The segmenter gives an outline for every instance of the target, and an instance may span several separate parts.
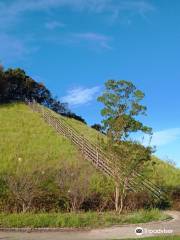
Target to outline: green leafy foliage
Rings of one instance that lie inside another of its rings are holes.
[[[24,101],[28,100],[30,101],[35,100],[39,103],[42,104],[47,107],[60,114],[62,114],[70,118],[74,118],[84,123],[86,123],[86,122],[82,117],[77,115],[69,110],[67,105],[66,103],[62,103],[54,97],[53,96],[50,91],[43,83],[39,83],[37,82],[25,73],[25,71],[19,68],[15,69],[11,69],[5,70],[0,65],[0,104],[5,103],[20,101]]]
[[[111,165],[113,169],[114,175],[114,180],[116,189],[115,196],[115,205],[116,211],[121,212],[123,208],[123,204],[125,200],[127,193],[126,193],[129,186],[134,179],[134,172],[141,172],[144,170],[145,162],[150,161],[152,149],[149,147],[144,147],[138,143],[129,140],[129,135],[136,132],[141,131],[145,133],[151,133],[151,128],[146,126],[141,122],[136,119],[141,115],[146,115],[146,107],[140,103],[144,97],[144,93],[136,88],[132,82],[123,80],[116,81],[114,80],[108,80],[105,84],[105,89],[102,95],[98,99],[104,106],[101,113],[104,118],[103,122],[107,135],[108,140],[105,146],[106,151],[110,153],[111,157]]]
[[[150,133],[152,128],[145,126],[139,121],[134,117],[141,115],[146,115],[146,107],[140,104],[144,97],[144,93],[136,88],[133,83],[128,81],[122,80],[117,81],[113,80],[108,80],[105,84],[105,90],[102,95],[103,96],[98,97],[98,101],[104,104],[104,108],[102,109],[101,113],[104,118],[103,123],[105,128],[113,140],[118,141],[124,137],[128,137],[129,133],[136,132],[140,130],[146,133]]]

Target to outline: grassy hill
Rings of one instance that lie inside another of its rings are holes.
[[[66,209],[70,208],[67,204],[73,205],[77,201],[81,203],[82,199],[90,196],[93,198],[97,195],[103,197],[113,191],[112,182],[107,179],[101,174],[87,161],[82,158],[81,154],[69,140],[62,136],[56,133],[56,131],[45,122],[38,113],[34,113],[29,107],[21,103],[13,104],[0,105],[0,209],[6,209],[6,206],[12,206],[12,211],[18,211],[20,205],[21,210],[24,203],[29,205],[29,199],[32,195],[30,191],[34,191],[34,196],[32,206],[39,209],[48,206],[48,209],[54,209],[59,208]],[[96,138],[97,132],[87,126],[72,119],[62,118],[66,121],[71,124],[79,131],[86,132],[86,135],[89,139]],[[94,205],[99,206],[98,203]]]
[[[175,187],[179,185],[180,185],[180,169],[168,162],[161,160],[155,156],[153,156],[152,159],[152,165],[151,163],[149,167],[150,173],[150,178],[153,178],[156,183],[157,184],[161,186],[171,187]],[[106,136],[93,129],[88,127],[84,124],[74,119],[70,119],[65,117],[60,116],[56,114],[59,118],[67,123],[77,131],[81,134],[85,136],[90,141],[96,144],[100,144],[99,138],[100,140],[102,137],[105,142],[106,140]]]
[[[97,145],[100,144],[100,138],[103,138],[104,141],[106,141],[106,136],[94,129],[81,122],[77,120],[72,118],[68,118],[55,113],[56,112],[51,111],[52,114],[63,121],[80,134],[82,135],[92,143],[97,144]]]
[[[151,175],[155,180],[156,178],[156,183],[161,186],[168,187],[173,187],[180,186],[180,169],[176,167],[176,166],[171,163],[163,161],[154,156],[153,157],[153,163],[155,163],[154,167],[151,167],[152,171]]]
[[[47,125],[39,115],[38,113],[33,113],[27,105],[18,103],[18,104],[0,105],[0,152],[1,153],[0,160],[0,171],[7,171],[15,166],[20,163],[28,164],[28,167],[34,167],[39,168],[45,166],[50,166],[51,168],[55,168],[63,162],[71,162],[82,161],[81,155],[75,147],[75,146],[71,144],[69,140],[68,140],[62,136],[57,134],[54,129]],[[85,131],[92,139],[91,135],[92,135],[96,132],[81,123],[83,131]],[[67,119],[68,122],[71,121],[74,127],[76,121]],[[76,120],[78,129],[80,124]],[[87,161],[87,167],[91,167],[91,166]]]
[[[56,133],[54,129],[46,124],[38,113],[33,113],[28,106],[22,103],[16,104],[0,105],[0,154],[1,152],[0,161],[0,171],[11,169],[19,163],[23,163],[28,164],[29,167],[33,166],[37,168],[44,166],[49,166],[52,168],[56,168],[63,162],[67,162],[72,163],[78,161],[83,161],[81,155],[76,148],[68,139]],[[180,182],[180,170],[170,164],[169,164],[154,157],[153,161],[157,164],[152,169],[155,179],[162,178],[165,185],[173,186]],[[105,137],[97,131],[74,119],[67,118],[53,113],[60,118],[89,140],[99,145],[99,137]],[[91,164],[87,163],[87,167],[92,168]]]
[[[55,132],[55,130],[46,123],[44,121],[38,113],[34,113],[29,107],[22,103],[13,104],[0,105],[0,190],[4,188],[4,184],[1,180],[1,175],[13,173],[22,166],[24,167],[25,171],[29,172],[29,180],[31,180],[31,173],[38,171],[46,172],[50,169],[53,175],[49,175],[50,180],[45,180],[50,182],[47,189],[47,183],[40,184],[37,189],[33,190],[41,189],[43,193],[39,198],[43,199],[45,194],[51,194],[46,197],[46,203],[42,203],[41,201],[36,199],[37,202],[40,201],[38,208],[42,209],[42,204],[47,205],[47,201],[50,206],[58,207],[60,200],[62,206],[64,201],[69,203],[69,197],[72,197],[71,202],[80,195],[78,191],[82,191],[82,198],[89,194],[86,200],[86,208],[90,200],[91,205],[100,209],[108,203],[111,208],[114,189],[111,182],[94,168],[89,162],[84,160],[79,152],[76,148],[69,140]],[[160,186],[175,187],[179,185],[180,181],[180,170],[170,164],[164,162],[154,157],[153,160],[156,164],[151,166],[150,177]],[[59,198],[59,190],[55,181],[55,175],[64,164],[71,166],[74,165],[78,166],[78,172],[71,174],[70,173],[63,177],[66,181],[78,188],[74,190],[74,196],[70,196],[68,191],[66,192],[65,201],[61,191],[61,198]],[[106,137],[95,130],[76,120],[57,115],[60,118],[93,143],[99,144],[99,138],[100,136],[106,139]],[[1,197],[1,191],[0,194],[0,205],[6,206],[6,199],[8,199],[10,207],[12,205],[11,201],[14,201],[14,194],[16,194],[17,199],[13,206],[18,210],[19,202],[19,193],[14,193],[14,182],[16,182],[16,188],[18,187],[22,180],[25,181],[24,176],[18,178],[19,174],[16,172],[17,177],[14,179],[10,179],[10,184]],[[21,194],[25,194],[27,198],[28,188],[26,188],[26,194],[23,189],[18,190]],[[7,194],[7,190],[12,187],[10,196]],[[81,180],[79,175],[84,172],[84,175]],[[86,182],[86,178],[90,178],[90,182]],[[86,186],[80,186],[83,181]],[[49,196],[52,200],[49,203]],[[38,205],[34,202],[34,206]]]

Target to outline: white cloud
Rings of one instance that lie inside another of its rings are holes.
[[[111,45],[110,47],[110,42],[111,38],[108,36],[102,34],[91,32],[88,32],[84,33],[75,33],[71,34],[71,36],[72,40],[82,42],[82,41],[87,43],[94,44],[94,46],[103,48],[108,49],[112,49]]]
[[[167,129],[159,131],[154,132],[153,137],[152,135],[151,145],[154,146],[160,147],[161,146],[167,145],[175,141],[180,140],[180,128],[169,128],[171,129]],[[149,144],[149,138],[146,136],[143,141],[144,146]]]
[[[72,106],[85,104],[93,100],[95,96],[98,92],[100,88],[97,86],[90,88],[83,88],[81,87],[73,89],[68,91],[67,95],[61,98],[61,101],[64,102],[65,102]]]
[[[180,128],[171,128],[173,129],[168,129],[160,131],[155,132],[152,139],[152,144],[155,145],[159,146],[168,144],[178,139],[180,139]]]
[[[100,33],[90,32],[81,32],[83,33],[77,32],[64,32],[66,33],[62,33],[59,35],[48,35],[50,36],[46,37],[46,41],[51,42],[53,42],[53,44],[59,44],[76,46],[80,47],[84,47],[87,49],[98,51],[101,50],[112,50],[113,48],[112,46],[113,38],[109,36]]]
[[[53,30],[57,28],[64,28],[65,26],[65,24],[61,22],[57,21],[53,20],[55,21],[50,21],[46,23],[45,24],[45,28],[50,29],[48,30]]]

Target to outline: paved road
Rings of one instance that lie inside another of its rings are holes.
[[[130,225],[116,226],[108,228],[101,229],[97,229],[86,231],[70,231],[48,232],[34,232],[28,233],[8,232],[0,232],[0,240],[100,240],[121,239],[150,236],[161,235],[164,233],[152,233],[152,230],[159,230],[160,232],[164,231],[168,231],[172,233],[166,233],[165,235],[180,235],[180,212],[172,211],[166,212],[174,218],[169,221],[159,222],[155,222],[144,224],[136,224]],[[135,235],[135,231],[136,227],[143,227],[144,234],[140,236]]]

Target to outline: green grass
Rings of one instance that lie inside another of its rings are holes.
[[[105,199],[111,195],[114,188],[112,181],[102,175],[87,161],[82,158],[81,154],[73,144],[66,138],[56,133],[56,131],[46,123],[45,123],[40,114],[32,112],[32,111],[29,107],[22,103],[12,104],[0,105],[0,177],[11,175],[12,172],[18,175],[18,171],[22,169],[30,173],[30,177],[36,170],[39,171],[46,172],[46,170],[52,170],[53,175],[60,168],[61,168],[64,162],[68,164],[77,164],[88,172],[90,178],[90,182],[88,191],[92,193],[97,193]],[[111,224],[132,223],[150,221],[155,217],[149,214],[144,218],[145,212],[142,216],[139,212],[134,214],[128,215],[118,218],[112,214],[112,216],[108,215],[109,220],[104,222],[98,215],[96,216],[91,213],[87,223],[86,218],[82,221],[76,218],[81,218],[82,215],[75,215],[72,221],[76,221],[71,223],[66,220],[62,220],[60,215],[56,215],[55,219],[59,219],[66,222],[71,226],[78,224],[81,226],[95,224],[93,219],[97,217],[102,221],[102,224]],[[157,163],[155,169],[151,173],[151,179],[160,177],[161,181],[157,184],[161,186],[162,182],[166,186],[177,186],[180,181],[180,170],[170,165],[156,159]],[[83,135],[92,142],[99,144],[98,137],[103,137],[106,141],[106,137],[84,124],[74,119],[63,117],[54,113],[58,117],[73,127],[78,132]],[[0,193],[3,209],[7,202],[2,199],[9,196],[5,188],[2,197]],[[56,190],[56,183],[48,184],[48,190],[51,194],[51,187],[53,192],[60,193]],[[42,215],[42,218],[49,221],[49,215]],[[16,217],[21,219],[20,215],[13,215]],[[47,171],[50,175],[49,179],[51,180],[51,172]],[[56,203],[52,209],[56,209],[57,204]],[[62,215],[67,219],[69,215]],[[35,215],[30,214],[28,219]],[[1,189],[4,189],[3,187],[4,181],[2,184]],[[97,226],[101,225],[97,222]],[[58,197],[53,199],[58,199]]]
[[[34,168],[32,169],[47,168],[56,169],[60,166],[62,162],[72,163],[82,161],[82,157],[74,145],[72,145],[70,141],[62,136],[58,135],[53,128],[47,125],[43,120],[38,113],[33,113],[28,106],[21,104],[10,104],[8,105],[0,105],[0,172],[5,172],[10,171],[19,164],[24,164],[29,169]],[[180,181],[180,169],[178,169],[169,164],[163,162],[156,159],[156,165],[155,170],[152,171],[151,175],[151,179],[156,178],[156,179],[161,178],[160,184],[162,183],[166,186],[176,186]],[[92,142],[99,144],[98,138],[103,137],[106,141],[106,137],[95,130],[76,120],[63,117],[54,113],[58,117],[73,127],[78,132],[83,135]],[[88,168],[93,168],[89,162],[85,162]]]
[[[180,181],[180,168],[178,168],[172,164],[161,160],[153,155],[152,160],[152,161],[156,163],[154,168],[150,167],[151,171],[152,170],[149,176],[152,180],[153,178],[157,184],[163,185],[167,187],[176,187]],[[74,119],[71,119],[64,117],[55,114],[57,117],[64,121],[77,131],[79,133],[84,136],[91,142],[99,145],[102,138],[106,143],[107,139],[106,136],[91,128],[81,122],[78,121]]]
[[[46,167],[57,168],[63,161],[70,162],[81,161],[81,155],[77,150],[74,145],[71,144],[69,140],[57,134],[54,129],[48,126],[43,120],[38,113],[33,113],[27,105],[21,104],[11,104],[9,105],[0,105],[0,110],[0,171],[8,171],[18,164],[26,164],[30,168],[32,167],[37,169],[39,168]],[[91,166],[87,161],[87,166],[90,167]]]
[[[153,177],[160,185],[168,187],[175,187],[179,185],[180,181],[180,168],[176,168],[173,164],[166,162],[163,161],[154,156],[153,157],[153,162],[155,162],[155,166],[153,169],[152,173],[151,173]]]
[[[35,214],[31,213],[21,214],[0,214],[0,227],[8,227],[6,228],[15,227],[20,227],[18,228],[29,227],[35,228],[42,227],[73,227],[77,228],[86,227],[94,227],[92,228],[99,227],[110,226],[118,224],[137,223],[143,223],[156,220],[162,220],[167,219],[167,216],[161,212],[155,209],[155,210],[146,211],[142,210],[137,212],[128,214],[118,215],[112,212],[100,213],[93,212],[81,213],[45,213]]]
[[[180,240],[180,236],[157,236],[159,237],[154,237],[140,238],[142,240]],[[133,238],[135,239],[126,239],[129,240],[134,240],[138,238]]]
[[[104,139],[105,142],[106,140],[106,139],[105,135],[102,134],[96,130],[79,121],[75,119],[64,117],[57,114],[53,112],[54,115],[62,120],[67,124],[69,125],[80,134],[86,137],[86,139],[95,144],[100,144],[100,139]]]

